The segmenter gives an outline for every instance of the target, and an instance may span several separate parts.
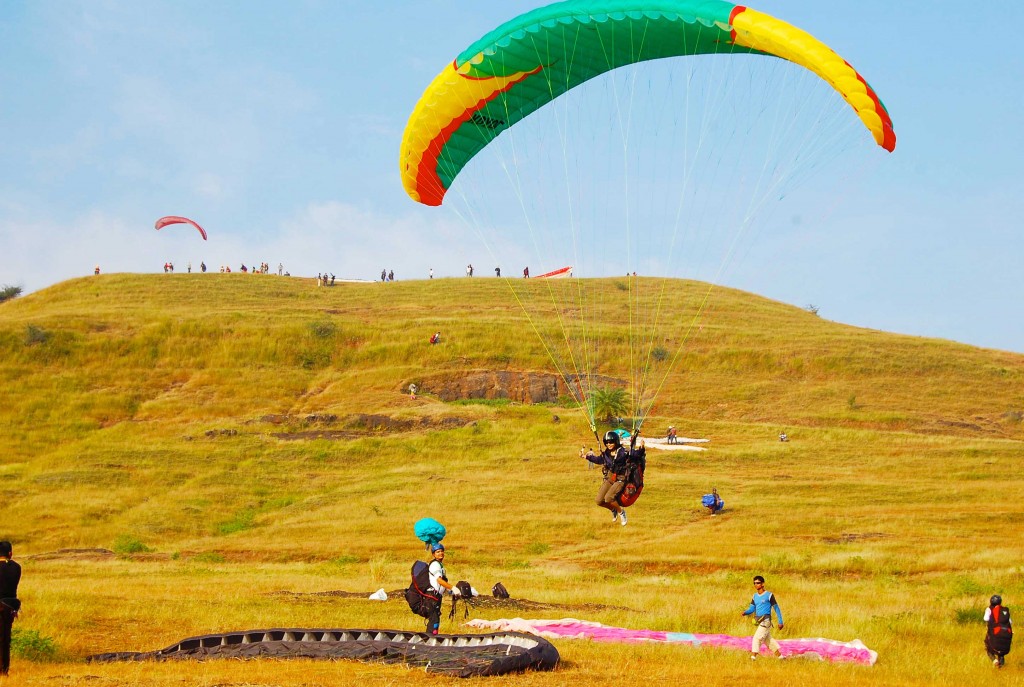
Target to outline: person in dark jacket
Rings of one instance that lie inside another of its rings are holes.
[[[997,668],[1002,668],[1005,664],[1005,656],[1009,653],[1012,642],[1012,622],[1010,616],[1009,609],[1002,605],[1002,597],[997,594],[991,597],[989,607],[985,610],[984,619],[987,624],[987,631],[985,639],[985,646],[987,654]]]
[[[596,505],[611,510],[614,522],[618,522],[624,527],[627,523],[626,510],[615,501],[625,486],[625,479],[629,462],[638,460],[643,450],[642,446],[629,449],[622,446],[620,435],[614,431],[609,431],[604,436],[604,450],[599,454],[581,449],[581,456],[590,462],[602,466],[603,479],[595,500]]]
[[[20,603],[17,597],[17,591],[21,576],[21,566],[13,560],[13,549],[10,541],[0,541],[0,675],[7,675],[9,671],[12,629],[13,623],[20,609]]]

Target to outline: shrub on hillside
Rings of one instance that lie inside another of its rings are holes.
[[[253,509],[244,509],[234,515],[233,519],[217,524],[217,532],[223,535],[227,535],[253,528],[254,527],[256,514]]]
[[[49,333],[45,330],[35,325],[26,325],[26,330],[25,343],[29,346],[45,343],[50,337]]]
[[[52,638],[42,635],[37,630],[25,630],[13,628],[11,638],[11,651],[14,656],[34,662],[42,662],[55,660],[57,652],[57,644]]]
[[[959,625],[967,625],[980,624],[984,623],[983,615],[977,608],[961,608],[955,610],[954,620]]]
[[[332,321],[321,321],[319,322],[314,322],[309,324],[309,331],[315,338],[326,339],[334,337],[337,332],[337,327]]]
[[[307,326],[307,332],[302,350],[297,353],[297,364],[304,369],[316,369],[325,367],[331,364],[334,343],[338,330],[336,324],[328,320],[310,322]]]
[[[125,534],[117,537],[112,545],[112,549],[116,554],[127,555],[138,553],[146,553],[154,551],[135,536]]]
[[[22,292],[22,287],[9,285],[4,285],[0,290],[0,303],[20,296]]]

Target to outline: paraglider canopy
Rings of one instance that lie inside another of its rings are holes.
[[[804,67],[832,86],[856,113],[878,145],[891,152],[896,141],[888,111],[866,80],[833,50],[809,34],[772,16],[722,0],[569,0],[533,10],[496,28],[463,51],[431,82],[408,121],[400,153],[400,169],[406,191],[416,201],[433,207],[441,204],[451,184],[468,162],[503,131],[568,91],[600,74],[624,65],[670,57],[716,54],[728,59],[750,53],[774,56]]]
[[[159,230],[167,226],[177,224],[188,224],[196,228],[204,240],[207,240],[207,235],[205,230],[193,220],[184,217],[176,216],[166,216],[157,220],[155,224],[155,229]]]
[[[446,528],[439,522],[431,518],[423,518],[415,523],[414,529],[415,535],[419,540],[425,543],[428,547],[432,547],[440,543],[442,539],[446,536]]]

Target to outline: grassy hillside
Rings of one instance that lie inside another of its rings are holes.
[[[550,372],[547,356],[503,282],[489,278],[317,287],[309,280],[242,274],[104,276],[70,281],[0,305],[0,538],[10,538],[24,566],[22,636],[53,640],[56,652],[37,664],[15,659],[18,674],[82,685],[97,675],[109,681],[181,684],[364,682],[386,684],[437,681],[397,667],[297,664],[100,667],[76,663],[86,653],[154,649],[191,634],[272,625],[418,627],[401,599],[380,604],[354,599],[274,595],[279,592],[394,590],[406,586],[408,566],[423,550],[410,533],[414,520],[429,514],[449,525],[449,572],[483,590],[500,580],[518,597],[591,607],[549,612],[633,627],[748,634],[753,630],[737,615],[749,599],[751,574],[763,572],[784,605],[788,637],[859,638],[882,655],[873,669],[801,663],[748,665],[745,656],[707,650],[558,643],[567,664],[556,674],[513,677],[511,684],[597,684],[627,665],[656,681],[680,683],[709,673],[738,684],[983,684],[996,678],[981,649],[980,613],[990,593],[1000,591],[1012,607],[1024,598],[1024,497],[1024,356],[837,325],[793,306],[717,288],[699,334],[689,339],[646,427],[652,435],[675,423],[683,435],[711,438],[706,453],[650,453],[647,488],[624,529],[591,503],[600,476],[575,455],[581,443],[594,443],[580,412],[567,407],[487,401],[445,403],[431,393],[431,381],[485,371]],[[724,495],[728,513],[708,519],[697,506],[712,485]],[[669,300],[685,304],[699,284],[670,282]],[[1011,657],[1000,683],[1024,676]],[[669,332],[662,346],[676,351],[685,333]],[[414,402],[403,391],[414,380],[425,392]],[[625,370],[610,359],[601,373],[621,377]],[[606,282],[608,304],[621,296],[614,279]],[[57,552],[63,549],[110,549],[117,554]],[[616,324],[598,333],[615,344]],[[593,608],[594,604],[629,607],[629,612]],[[443,345],[425,343],[439,329]]]

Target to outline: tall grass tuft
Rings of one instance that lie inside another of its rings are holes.
[[[12,630],[11,641],[11,651],[13,656],[35,662],[50,662],[56,659],[58,652],[58,646],[53,638],[43,635],[35,629],[21,629],[16,627]]]

